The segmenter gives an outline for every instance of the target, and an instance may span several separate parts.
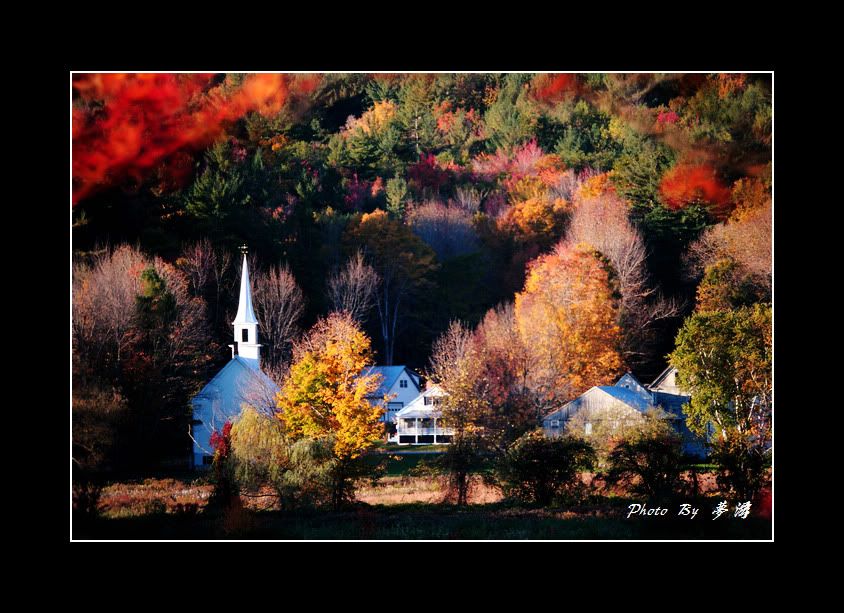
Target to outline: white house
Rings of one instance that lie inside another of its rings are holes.
[[[371,366],[362,371],[362,375],[381,374],[381,383],[376,392],[367,397],[373,405],[380,405],[385,410],[381,421],[393,425],[395,414],[416,398],[421,390],[421,376],[406,366]],[[384,397],[390,399],[385,402]]]
[[[260,345],[258,341],[258,323],[253,310],[247,261],[244,254],[242,269],[238,310],[233,322],[234,332],[234,343],[229,345],[232,350],[232,358],[192,400],[193,416],[190,433],[193,443],[192,459],[194,468],[210,464],[213,458],[210,440],[212,433],[220,430],[227,421],[231,421],[239,415],[244,404],[248,404],[260,410],[265,410],[274,406],[274,396],[279,388],[260,368]]]
[[[598,423],[610,423],[612,428],[621,429],[641,419],[643,414],[650,409],[660,408],[669,414],[672,424],[682,438],[684,452],[700,457],[706,457],[705,441],[691,433],[687,426],[681,407],[690,401],[690,395],[678,387],[676,380],[676,369],[669,367],[658,376],[650,386],[644,386],[630,373],[626,373],[612,386],[594,386],[575,399],[543,417],[543,428],[547,436],[560,436],[565,430],[566,422],[579,413],[583,419],[584,434],[589,435]]]
[[[411,402],[395,414],[396,432],[389,440],[400,445],[433,444],[439,444],[450,443],[453,435],[453,429],[444,427],[441,422],[441,413],[438,407],[446,393],[437,385],[429,385],[426,390],[419,395]]]

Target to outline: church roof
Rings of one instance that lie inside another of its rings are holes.
[[[235,356],[209,381],[195,397],[199,398],[213,395],[231,377],[236,379],[249,378],[255,377],[255,380],[274,392],[280,391],[278,386],[258,367],[254,361]]]
[[[233,324],[257,323],[253,308],[251,294],[251,289],[246,255],[244,254],[243,260],[238,310],[234,320]]]

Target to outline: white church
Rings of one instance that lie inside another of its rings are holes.
[[[243,405],[247,404],[260,410],[274,406],[274,397],[279,388],[260,368],[260,347],[257,331],[258,323],[253,310],[248,266],[245,253],[243,259],[238,310],[233,323],[234,335],[231,361],[219,371],[192,400],[193,416],[190,433],[193,444],[192,462],[195,468],[210,465],[213,459],[213,450],[210,444],[211,433],[221,430],[226,421],[233,421],[240,413]]]

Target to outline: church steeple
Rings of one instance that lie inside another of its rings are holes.
[[[244,252],[243,259],[238,311],[232,324],[256,324],[257,322],[253,309],[251,295],[251,289],[246,255]]]
[[[233,322],[234,330],[234,344],[230,345],[233,358],[237,355],[246,360],[254,360],[256,368],[260,366],[260,344],[258,344],[257,329],[258,323],[253,310],[250,281],[245,246],[242,246],[243,258],[239,301],[238,310]]]

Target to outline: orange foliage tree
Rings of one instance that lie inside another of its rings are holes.
[[[167,164],[173,154],[206,146],[222,133],[224,126],[254,111],[266,116],[277,114],[292,96],[308,94],[315,88],[320,77],[316,75],[257,74],[245,76],[238,85],[230,84],[231,78],[221,84],[214,83],[212,74],[107,74],[86,73],[75,75],[72,84],[76,98],[72,115],[73,199],[74,204],[101,187],[112,185],[126,177],[141,179],[162,163]]]
[[[569,399],[592,386],[610,382],[620,371],[623,365],[620,352],[621,332],[618,322],[618,296],[606,264],[590,246],[582,244],[573,247],[562,243],[552,253],[541,256],[531,263],[523,291],[515,296],[515,318],[523,342],[534,357],[535,367],[531,375],[533,387],[551,403]]]
[[[735,209],[730,217],[730,221],[739,222],[753,216],[754,212],[764,208],[771,201],[772,197],[770,186],[766,181],[753,177],[745,177],[738,180],[733,184],[732,191],[732,200],[735,205]]]
[[[723,220],[728,216],[732,209],[732,195],[730,189],[722,183],[711,166],[704,164],[697,165],[683,164],[678,164],[666,172],[660,183],[660,193],[668,209],[677,210],[696,203],[705,205],[716,219]]]

